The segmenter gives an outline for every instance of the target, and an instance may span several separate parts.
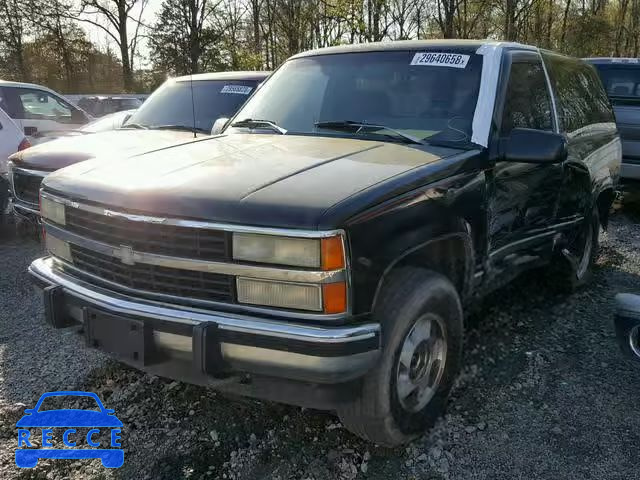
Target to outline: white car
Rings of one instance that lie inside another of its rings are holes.
[[[2,221],[2,216],[5,211],[8,197],[9,182],[6,177],[8,157],[12,154],[18,151],[29,147],[30,143],[25,137],[21,130],[11,118],[0,107],[0,224]]]
[[[105,115],[85,125],[81,128],[76,130],[66,130],[44,131],[38,132],[31,140],[32,145],[36,145],[60,138],[65,137],[80,136],[89,134],[109,131],[121,128],[136,110],[126,110]]]
[[[91,116],[78,107],[72,104],[61,95],[52,90],[40,85],[5,81],[0,81],[0,106],[14,121],[23,131],[27,137],[32,137],[40,131],[69,130],[78,129],[93,119]]]

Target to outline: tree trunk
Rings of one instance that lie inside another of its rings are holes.
[[[566,4],[563,16],[563,17],[560,42],[559,47],[560,49],[564,49],[565,45],[566,32],[568,16],[571,4],[571,0],[566,0]]]
[[[132,92],[134,89],[134,83],[133,74],[129,52],[129,48],[127,26],[127,14],[125,2],[122,0],[118,1],[119,39],[119,45],[121,54],[122,66],[123,88],[128,92]]]

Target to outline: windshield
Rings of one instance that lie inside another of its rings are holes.
[[[124,122],[134,111],[132,110],[127,110],[107,115],[91,122],[80,129],[83,131],[91,133],[113,130],[121,127]]]
[[[480,81],[482,58],[471,50],[448,50],[440,48],[432,51],[400,51],[349,53],[298,58],[286,62],[237,114],[232,124],[247,119],[272,121],[290,134],[302,134],[371,137],[377,140],[404,140],[400,133],[422,141],[440,141],[468,143],[471,137],[471,127]],[[352,123],[359,123],[386,127],[377,129],[370,126],[359,128]]]
[[[630,99],[635,99],[640,100],[640,65],[619,66],[599,65],[595,65],[607,92],[610,97],[620,97]]]
[[[145,101],[126,123],[150,128],[168,126],[192,128],[194,124],[193,118],[191,84],[193,84],[193,104],[195,108],[195,126],[197,130],[209,133],[216,119],[220,117],[231,117],[244,102],[257,86],[258,81],[250,80],[199,80],[191,82],[170,80],[164,84]]]

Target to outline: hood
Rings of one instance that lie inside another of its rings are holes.
[[[53,171],[86,160],[94,158],[98,156],[120,158],[125,158],[169,146],[186,142],[193,140],[193,134],[189,132],[168,130],[144,130],[122,129],[78,136],[69,136],[38,144],[13,155],[9,158],[18,166],[38,170]]]
[[[44,184],[48,190],[62,193],[77,200],[86,200],[136,212],[231,223],[314,229],[322,213],[340,201],[385,180],[421,166],[435,162],[459,150],[350,139],[306,136],[257,134],[232,134],[138,156],[134,161],[122,159],[101,163],[100,158],[67,168],[48,176]]]

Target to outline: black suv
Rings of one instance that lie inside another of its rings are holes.
[[[618,127],[622,141],[623,155],[621,174],[622,180],[640,180],[640,58],[588,58],[587,61],[595,66],[600,76],[613,106]]]
[[[57,328],[81,323],[87,343],[145,370],[246,395],[337,411],[344,424],[356,434],[380,444],[397,445],[425,430],[441,414],[461,364],[465,310],[474,301],[528,269],[548,265],[567,289],[587,282],[598,245],[599,227],[606,224],[620,166],[621,148],[611,106],[594,69],[583,61],[512,43],[469,41],[411,41],[335,47],[302,53],[286,61],[243,106],[218,137],[106,163],[93,159],[59,171],[44,179],[41,201],[48,254],[28,267],[36,284],[45,290],[46,320]]]

